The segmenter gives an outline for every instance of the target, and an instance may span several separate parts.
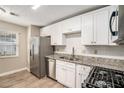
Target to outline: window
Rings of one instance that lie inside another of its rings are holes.
[[[10,56],[8,57],[14,56],[18,56],[18,41],[17,43],[18,38],[17,40],[18,34],[16,33],[8,32],[4,31],[0,31],[0,57],[6,57]]]

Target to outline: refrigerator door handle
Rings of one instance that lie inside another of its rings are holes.
[[[32,56],[32,53],[30,48],[30,56]]]
[[[33,57],[33,61],[34,59],[34,45],[32,45]]]

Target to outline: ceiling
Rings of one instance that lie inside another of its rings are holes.
[[[24,26],[34,25],[41,26],[45,26],[52,23],[62,20],[71,16],[73,16],[77,14],[92,10],[93,10],[104,6],[96,5],[42,5],[36,10],[32,10],[32,5],[3,5],[1,6],[0,7],[4,8],[7,12],[13,12],[19,15],[20,16],[13,16],[6,13],[0,13],[0,20],[1,20],[5,21],[10,22]]]

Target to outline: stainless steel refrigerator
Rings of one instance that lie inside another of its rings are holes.
[[[53,48],[50,44],[50,37],[32,37],[31,40],[30,56],[30,71],[31,73],[39,78],[44,77],[46,75],[45,60],[45,56],[52,54],[53,54]]]

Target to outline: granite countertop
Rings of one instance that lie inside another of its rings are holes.
[[[124,71],[124,60],[114,59],[108,58],[96,57],[82,56],[75,56],[80,60],[74,61],[65,59],[59,58],[63,56],[64,56],[68,57],[67,56],[69,57],[69,55],[64,55],[60,54],[62,55],[56,54],[54,55],[50,55],[45,57],[54,59],[59,60],[60,60],[73,63],[78,64],[92,66],[97,66],[106,68],[113,69],[117,70]]]

